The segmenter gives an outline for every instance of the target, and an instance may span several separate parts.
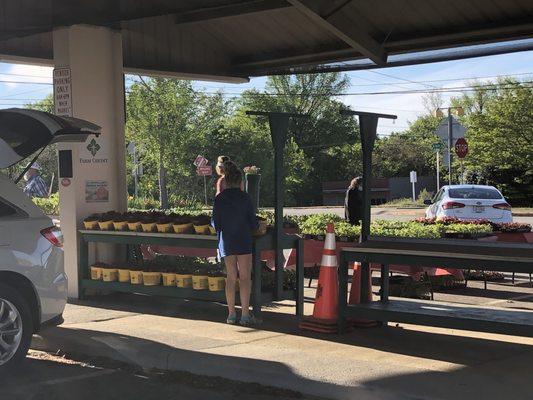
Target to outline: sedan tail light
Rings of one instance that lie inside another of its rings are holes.
[[[445,210],[451,209],[464,208],[465,206],[465,204],[457,202],[451,201],[447,201],[449,202],[445,202],[442,204],[442,208]]]
[[[511,211],[511,206],[507,203],[497,203],[499,204],[495,204],[491,207],[502,210]]]
[[[63,235],[59,227],[54,226],[41,230],[40,232],[51,244],[57,247],[63,247]]]

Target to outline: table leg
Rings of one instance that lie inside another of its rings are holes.
[[[88,242],[80,238],[79,245],[79,249],[78,274],[78,296],[81,301],[84,296],[84,289],[82,284],[82,280],[87,279],[89,271],[88,250]]]
[[[303,316],[304,312],[304,243],[303,239],[298,239],[296,242],[297,249],[296,262],[296,286],[297,284],[296,293],[296,316]]]
[[[388,302],[389,292],[389,266],[382,263],[381,268],[381,292],[380,301],[383,302]]]
[[[370,271],[370,267],[368,262],[361,262],[361,290],[360,297],[361,295],[360,302],[363,303],[368,303],[369,301],[368,302],[369,293],[371,293],[372,288],[369,284],[369,279],[371,278]]]
[[[252,305],[255,318],[261,318],[262,291],[261,288],[261,264],[260,251],[254,246],[252,253],[252,263],[253,277],[252,286],[253,284],[252,293]]]
[[[339,333],[344,333],[347,329],[347,323],[345,315],[347,307],[347,296],[348,274],[348,262],[345,258],[341,251],[339,270],[338,268],[339,277],[338,275],[339,285],[338,310],[338,325]]]

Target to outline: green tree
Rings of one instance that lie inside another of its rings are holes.
[[[506,78],[494,83],[494,89],[488,90],[479,88],[470,94],[466,94],[459,98],[454,99],[454,104],[463,106],[466,112],[463,121],[467,128],[466,138],[469,144],[469,153],[464,162],[471,178],[477,181],[498,186],[512,200],[513,204],[532,204],[533,192],[533,89],[530,82],[520,82],[511,78]]]

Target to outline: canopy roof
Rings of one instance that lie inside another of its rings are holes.
[[[414,52],[433,51],[427,54],[431,61],[530,49],[533,49],[533,1],[528,0],[198,0],[19,0],[0,0],[0,58],[34,61],[51,64],[53,57],[52,29],[81,23],[106,26],[122,31],[123,37],[124,67],[126,71],[158,71],[166,73],[245,78],[252,76],[292,72],[311,72],[317,70],[316,65],[351,61],[340,68],[354,69],[412,64],[426,61]],[[490,43],[499,43],[518,39],[530,39],[510,46],[485,46]],[[480,44],[484,46],[448,53],[440,50]]]

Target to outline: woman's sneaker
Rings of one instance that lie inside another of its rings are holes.
[[[232,325],[236,324],[237,320],[237,316],[236,314],[232,314],[227,317],[227,324],[231,324]]]
[[[245,316],[241,316],[240,323],[241,326],[248,326],[257,325],[261,323],[262,321],[261,319],[254,317],[252,313],[248,314],[250,315]]]

